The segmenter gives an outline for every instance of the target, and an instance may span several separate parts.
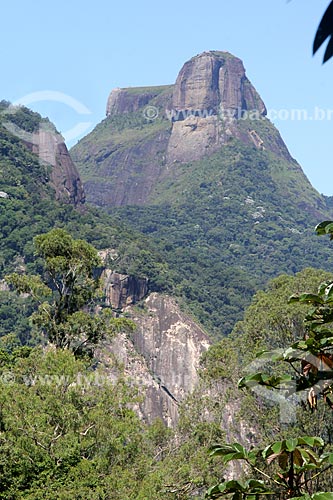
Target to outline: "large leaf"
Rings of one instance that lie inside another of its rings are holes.
[[[243,446],[238,443],[234,443],[230,445],[215,445],[211,447],[209,451],[211,456],[221,456],[224,463],[226,463],[232,460],[239,459],[249,459],[247,458],[253,459],[254,457],[252,452],[249,457],[247,450]]]
[[[312,494],[311,500],[333,500],[333,492],[320,492],[313,495]]]
[[[324,442],[322,438],[318,437],[308,436],[303,436],[298,438],[298,445],[307,445],[311,447],[322,447],[324,446]]]
[[[322,439],[318,437],[306,436],[302,437],[294,438],[275,442],[269,445],[262,451],[262,455],[265,460],[273,461],[276,458],[280,457],[284,452],[290,454],[297,451],[294,455],[295,465],[300,467],[309,463],[316,464],[320,461],[316,454],[308,448],[304,449],[300,446],[315,447],[321,447],[325,444]]]
[[[212,487],[205,493],[205,498],[215,499],[228,494],[234,493],[232,499],[235,500],[244,498],[243,494],[246,494],[246,499],[256,499],[256,495],[260,494],[266,495],[270,495],[274,493],[269,490],[263,482],[253,479],[251,479],[242,483],[240,481],[232,480],[223,482]]]
[[[320,223],[315,227],[316,234],[318,235],[323,235],[333,233],[333,221],[324,221]],[[333,1],[332,3],[331,6],[333,3]]]
[[[313,45],[313,54],[315,54],[328,37],[329,38],[329,42],[326,48],[325,55],[324,53],[323,64],[332,57],[333,53],[333,44],[332,40],[333,36],[333,0],[329,5],[324,14],[317,30]]]
[[[296,448],[298,444],[298,439],[296,438],[292,438],[294,439],[287,439],[285,442],[286,451],[291,452],[295,451]]]
[[[238,381],[238,388],[249,388],[253,387],[257,385],[261,385],[267,387],[268,389],[272,389],[279,388],[287,389],[293,381],[292,377],[288,375],[284,375],[280,376],[272,375],[272,376],[265,374],[261,373],[258,373],[243,377]]]
[[[325,452],[327,453],[322,454],[320,458],[321,462],[327,462],[331,465],[333,465],[333,453]]]

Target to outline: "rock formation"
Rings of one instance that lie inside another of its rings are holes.
[[[109,116],[126,113],[133,113],[144,107],[154,99],[162,104],[161,99],[155,99],[162,94],[168,94],[169,99],[169,91],[171,86],[167,86],[134,88],[124,89],[119,88],[113,89],[108,98],[106,110],[106,115]]]
[[[178,405],[194,388],[198,381],[198,372],[200,357],[209,348],[210,340],[201,328],[185,314],[181,312],[175,300],[169,296],[153,293],[144,300],[144,309],[141,314],[137,310],[126,309],[137,325],[136,331],[128,338],[122,334],[113,340],[106,350],[110,356],[112,351],[124,365],[126,374],[140,386],[140,393],[144,398],[139,410],[143,418],[149,422],[159,417],[169,426],[174,426],[178,418]]]
[[[107,268],[102,274],[103,288],[106,304],[117,310],[124,310],[126,307],[139,301],[145,297],[148,291],[148,278],[138,278],[114,272]]]
[[[236,118],[240,112],[246,110],[256,110],[262,115],[266,115],[266,109],[264,104],[260,97],[245,75],[245,70],[242,61],[227,52],[210,51],[197,55],[184,64],[177,78],[173,94],[172,106],[175,112],[191,110],[204,111],[204,110],[211,111],[215,116],[219,113],[221,107]]]
[[[125,366],[125,372],[140,387],[140,391],[144,397],[144,401],[137,409],[143,418],[151,423],[155,418],[160,418],[169,426],[173,426],[178,420],[178,403],[195,388],[198,380],[198,368],[201,355],[210,345],[210,340],[203,330],[185,314],[181,312],[177,303],[172,297],[155,293],[150,294],[142,301],[148,292],[148,280],[144,278],[138,278],[117,273],[105,268],[102,273],[103,293],[106,304],[117,310],[125,311],[137,325],[136,331],[129,337],[123,334],[119,335],[112,340],[111,344],[105,346],[104,352],[99,355],[112,375],[112,355]],[[107,265],[112,255],[112,250],[108,249],[99,252],[103,262]],[[133,309],[133,305],[141,300],[141,306]]]
[[[70,203],[76,206],[81,205],[85,202],[85,196],[83,186],[77,169],[73,162],[61,135],[53,130],[46,128],[40,127],[39,131],[33,135],[32,143],[28,144],[33,153],[39,156],[40,160],[50,165],[51,169],[50,178],[51,176],[51,186],[55,189],[56,199],[66,203]]]
[[[197,55],[184,64],[174,85],[152,87],[113,89],[107,103],[106,120],[74,147],[71,152],[83,178],[88,201],[101,206],[146,205],[152,201],[160,184],[173,175],[175,164],[199,160],[216,152],[233,138],[258,149],[271,151],[289,162],[293,161],[279,133],[266,117],[266,106],[246,76],[242,61],[227,52],[210,51]],[[128,115],[128,119],[121,121],[118,129],[117,120],[120,115]],[[102,124],[103,133],[99,135],[99,128]]]
[[[240,134],[236,125],[236,120],[242,118],[244,112],[253,111],[258,112],[258,118],[266,115],[266,109],[264,103],[246,76],[242,61],[227,52],[220,52],[213,51],[202,53],[185,63],[177,78],[173,94],[171,114],[173,125],[167,153],[168,162],[180,161],[181,162],[197,160],[219,148],[227,140],[230,135],[240,138]],[[227,126],[229,130],[226,134]]]

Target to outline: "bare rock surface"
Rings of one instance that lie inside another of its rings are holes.
[[[258,110],[261,115],[266,114],[266,109],[264,104],[260,97],[245,75],[245,70],[242,61],[227,52],[210,51],[197,55],[185,63],[177,78],[173,95],[173,107],[176,111],[185,110],[210,110],[216,114],[218,114],[221,104],[224,110],[230,110],[235,113],[235,117],[239,110]]]
[[[138,278],[114,272],[109,269],[105,269],[102,275],[103,285],[106,304],[110,306],[114,309],[124,310],[126,307],[139,301],[145,297],[148,291],[148,278]]]
[[[141,312],[137,309],[127,309],[137,326],[136,330],[129,339],[123,335],[118,336],[108,348],[124,365],[126,374],[138,384],[144,400],[140,406],[140,411],[144,419],[150,422],[157,418],[161,418],[169,426],[174,426],[178,419],[178,406],[185,396],[191,393],[198,382],[198,372],[200,357],[209,347],[210,341],[207,335],[194,321],[181,311],[177,303],[172,297],[152,292],[144,301],[145,311]]]
[[[85,202],[85,194],[78,170],[73,162],[61,135],[55,132],[41,128],[35,135],[34,133],[33,144],[30,145],[32,152],[39,156],[40,160],[51,166],[51,184],[54,188],[56,193],[56,199],[76,206],[81,205]]]
[[[240,133],[237,126],[237,120],[242,118],[245,112],[256,111],[259,117],[265,116],[266,112],[265,106],[259,95],[246,76],[242,61],[227,52],[210,51],[198,55],[185,63],[177,78],[173,94],[171,115],[173,119],[173,125],[167,153],[167,163],[198,160],[209,154],[213,153],[227,141],[230,136],[236,137],[246,142],[250,141]]]

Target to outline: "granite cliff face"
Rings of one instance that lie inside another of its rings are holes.
[[[175,111],[182,110],[205,110],[212,111],[216,116],[219,112],[221,106],[236,118],[239,110],[257,110],[262,115],[266,115],[266,109],[264,104],[260,97],[245,75],[245,70],[242,61],[226,52],[209,51],[194,57],[184,64],[177,78],[173,94],[172,106]]]
[[[39,156],[40,161],[44,162],[51,166],[50,182],[55,191],[57,200],[77,206],[82,205],[85,201],[85,196],[83,186],[77,168],[73,162],[61,135],[51,130],[40,128],[39,132],[34,134],[32,143],[28,144],[34,154]]]
[[[169,163],[178,161],[183,163],[187,161],[198,160],[205,156],[214,152],[232,136],[241,139],[245,142],[249,142],[249,138],[240,133],[237,126],[237,120],[242,118],[246,112],[253,111],[257,112],[258,118],[266,116],[266,108],[259,95],[245,75],[245,71],[242,61],[226,52],[211,51],[199,55],[186,62],[178,75],[173,94],[171,114],[173,123],[171,137],[168,145],[167,158]]]
[[[211,342],[203,330],[189,317],[181,312],[176,300],[169,296],[156,293],[148,294],[148,279],[116,273],[106,267],[102,272],[101,278],[105,303],[114,310],[125,312],[137,325],[136,331],[129,336],[120,334],[101,352],[100,356],[111,376],[116,376],[112,370],[112,358],[124,364],[125,374],[139,386],[144,401],[136,408],[142,418],[149,422],[159,417],[169,426],[174,426],[178,419],[178,404],[197,386],[200,357],[208,348]],[[98,252],[106,266],[112,255],[111,248]],[[132,307],[139,302],[140,307]]]
[[[156,293],[152,293],[143,301],[144,309],[142,313],[138,308],[134,309],[130,307],[125,310],[137,324],[137,328],[130,338],[120,334],[107,348],[106,353],[113,353],[124,365],[125,373],[139,385],[141,394],[144,400],[138,409],[144,419],[150,422],[159,417],[169,426],[174,426],[178,418],[178,406],[185,396],[192,392],[198,381],[198,372],[200,357],[209,347],[210,341],[204,331],[192,320],[185,314],[181,312],[176,302],[172,297]]]
[[[117,310],[123,310],[129,305],[134,304],[142,299],[147,295],[148,289],[148,278],[137,278],[135,277],[117,273],[109,269],[105,269],[102,274],[101,278],[103,282],[103,290],[106,304]]]
[[[173,176],[174,164],[182,164],[208,157],[218,151],[232,139],[238,139],[248,146],[270,151],[289,162],[293,161],[279,133],[266,117],[265,105],[246,75],[242,61],[227,52],[210,51],[198,55],[185,63],[178,76],[175,85],[121,89],[113,89],[107,101],[107,118],[73,148],[71,153],[82,175],[88,201],[101,206],[144,205],[152,203],[161,183]],[[255,119],[247,119],[251,112]]]
[[[134,88],[124,89],[119,88],[113,89],[108,98],[106,110],[106,115],[109,116],[120,114],[133,113],[142,108],[152,101],[161,106],[165,105],[171,101],[171,97],[170,93],[172,86],[165,85],[167,86]]]

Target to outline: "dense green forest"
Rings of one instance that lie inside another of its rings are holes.
[[[49,183],[51,166],[41,163],[36,155],[30,152],[21,140],[5,127],[2,122],[13,122],[23,130],[34,132],[42,120],[40,115],[25,108],[20,108],[16,113],[0,114],[0,189],[6,196],[0,198],[0,280],[4,278],[5,274],[19,270],[33,272],[40,270],[40,260],[34,256],[33,238],[54,228],[66,228],[74,238],[82,237],[98,249],[113,248],[116,256],[112,262],[113,269],[122,272],[128,272],[134,276],[148,276],[151,290],[170,290],[172,285],[172,274],[156,250],[137,232],[125,226],[119,219],[115,219],[95,209],[83,207],[80,211],[70,204],[60,203],[55,200],[55,193]],[[6,335],[15,330],[19,339],[25,343],[29,337],[30,328],[26,319],[32,311],[28,300],[22,305],[22,299],[13,296],[12,292],[0,287],[0,297],[1,336]],[[9,103],[1,102],[2,109],[8,109]]]

